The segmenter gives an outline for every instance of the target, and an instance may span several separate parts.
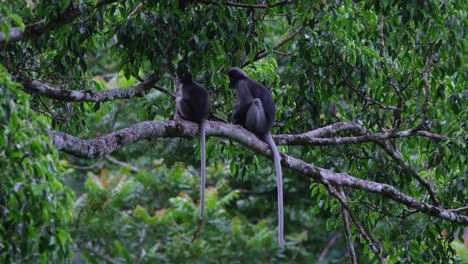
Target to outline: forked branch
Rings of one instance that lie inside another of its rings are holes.
[[[75,155],[89,158],[94,157],[103,156],[130,144],[140,140],[149,140],[164,137],[194,137],[198,135],[198,126],[194,123],[183,121],[161,121],[159,122],[149,121],[136,124],[127,128],[94,139],[86,140],[80,139],[62,132],[50,131],[53,143],[58,149]],[[425,203],[403,193],[391,185],[357,178],[345,173],[339,173],[314,166],[304,161],[281,153],[282,162],[282,166],[295,170],[305,177],[312,178],[316,181],[321,183],[326,182],[338,186],[343,186],[379,194],[388,198],[415,209],[425,214],[447,220],[456,223],[468,225],[468,216],[463,215],[443,208]],[[258,153],[264,156],[271,158],[271,154],[268,145],[256,138],[253,134],[239,126],[212,121],[208,121],[206,128],[206,135],[227,138],[238,142]]]

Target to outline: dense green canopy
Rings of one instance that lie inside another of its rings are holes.
[[[468,224],[468,143],[467,37],[467,1],[431,1],[182,0],[176,1],[58,0],[24,1],[8,0],[0,2],[0,262],[12,263],[260,263],[380,263],[449,263],[468,261],[468,250],[463,244],[463,230]],[[236,99],[225,71],[234,66],[243,68],[250,77],[269,88],[278,109],[272,133],[283,159],[286,247],[279,248],[276,237],[276,184],[273,165],[267,145],[245,130],[231,124]],[[188,68],[196,80],[210,92],[212,110],[207,129],[207,210],[204,222],[198,222],[199,194],[199,158],[198,125],[173,119],[177,73]]]

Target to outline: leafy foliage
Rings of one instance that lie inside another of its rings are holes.
[[[41,264],[50,261],[62,261],[71,260],[69,227],[74,196],[70,191],[68,187],[64,186],[60,178],[61,170],[58,161],[58,153],[51,145],[48,138],[44,134],[44,129],[48,128],[48,124],[42,117],[38,117],[29,107],[30,96],[18,90],[18,85],[13,83],[3,67],[0,67],[0,175],[0,213],[1,217],[0,234],[0,258],[2,262],[30,262],[40,260]]]
[[[169,120],[174,111],[174,80],[179,67],[188,66],[197,80],[210,91],[214,119],[230,121],[235,101],[224,72],[231,66],[243,66],[249,76],[269,87],[278,106],[273,134],[298,134],[342,121],[354,122],[365,127],[368,133],[422,130],[448,136],[446,142],[418,136],[350,144],[326,144],[322,146],[280,146],[280,151],[319,167],[390,185],[422,202],[431,202],[427,188],[414,177],[414,172],[433,187],[441,208],[458,208],[466,206],[468,197],[467,160],[468,124],[466,46],[467,2],[459,0],[443,1],[250,1],[181,1],[40,0],[42,1],[1,1],[0,29],[6,40],[0,43],[0,73],[1,147],[0,210],[2,217],[0,244],[1,257],[6,261],[32,261],[39,255],[42,261],[67,261],[74,246],[69,237],[76,243],[75,261],[136,263],[173,262],[312,262],[322,257],[330,262],[343,262],[349,260],[339,202],[331,196],[324,186],[306,180],[294,171],[284,170],[287,247],[279,250],[275,241],[276,212],[275,183],[271,162],[228,140],[211,137],[207,143],[209,187],[207,198],[208,215],[203,225],[197,221],[198,185],[196,170],[198,143],[190,139],[163,139],[136,143],[119,150],[111,156],[87,161],[61,153],[60,158],[68,170],[64,171],[57,165],[58,156],[43,132],[50,127],[83,138],[93,138],[146,120]],[[344,190],[348,205],[381,250],[383,260],[389,263],[446,263],[466,260],[466,251],[453,236],[462,227],[417,212],[382,195],[349,188]],[[135,85],[140,79],[155,75],[159,89],[142,98],[98,103],[58,101],[44,96],[26,96],[11,79],[22,74],[65,90],[98,91]],[[354,224],[351,237],[361,264],[379,261]],[[74,197],[61,182],[60,176],[64,176],[78,198],[71,217],[70,210]],[[11,41],[10,34],[15,26],[24,35],[22,41]],[[338,132],[337,137],[354,136],[349,132]],[[28,27],[39,21],[44,21],[44,27]],[[255,5],[275,5],[264,9]]]
[[[226,168],[218,167],[209,169],[210,174],[220,178],[207,191],[207,222],[199,223],[197,210],[198,194],[197,182],[190,171],[194,168],[183,168],[180,163],[170,168],[163,166],[150,173],[142,171],[131,177],[127,176],[125,169],[114,175],[105,175],[90,177],[86,184],[87,194],[76,209],[79,216],[76,231],[77,244],[84,245],[91,243],[103,253],[108,253],[125,262],[142,261],[146,263],[163,262],[185,262],[189,260],[197,262],[210,262],[216,259],[224,259],[228,261],[248,261],[261,252],[274,252],[271,256],[266,256],[258,262],[286,259],[277,250],[276,242],[268,221],[262,220],[254,224],[241,215],[236,215],[231,207],[240,201],[238,191],[233,191],[228,181]]]

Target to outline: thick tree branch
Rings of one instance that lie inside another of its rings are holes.
[[[85,140],[80,139],[62,132],[50,131],[53,143],[58,149],[78,156],[91,158],[105,155],[125,146],[140,140],[148,140],[163,137],[194,137],[198,135],[198,125],[185,121],[161,121],[159,122],[149,121],[136,124],[127,128],[102,136],[95,139]],[[420,201],[401,192],[391,185],[360,179],[345,173],[339,173],[317,167],[303,161],[281,153],[282,163],[284,167],[292,169],[300,173],[306,177],[312,177],[315,181],[323,183],[325,181],[338,186],[344,186],[379,194],[393,200],[412,208],[416,209],[425,214],[461,224],[468,225],[468,216],[463,215],[435,206]],[[271,153],[267,145],[263,142],[256,138],[253,134],[239,126],[209,121],[206,128],[206,135],[227,138],[231,139],[240,143],[260,154],[271,158]]]
[[[75,19],[84,13],[90,12],[92,10],[103,6],[118,1],[116,0],[99,0],[95,6],[92,6],[80,11],[80,8],[77,6],[71,5],[61,13],[47,22],[46,19],[42,19],[37,22],[30,24],[26,26],[24,32],[21,32],[21,30],[18,26],[10,29],[10,37],[8,43],[12,43],[26,39],[34,35],[40,34],[45,32],[59,28],[64,25],[71,23]],[[6,35],[2,32],[0,32],[0,44],[6,42]]]
[[[434,205],[439,205],[435,192],[429,182],[425,179],[401,157],[401,155],[391,149],[384,141],[385,140],[393,138],[399,138],[411,136],[419,136],[431,138],[437,140],[446,140],[448,137],[431,133],[426,131],[417,130],[395,131],[380,133],[367,134],[366,129],[357,123],[349,122],[340,122],[305,133],[296,135],[281,135],[273,136],[278,145],[327,145],[354,144],[368,142],[375,142],[380,145],[389,156],[400,166],[409,173],[424,187],[428,190],[431,199]],[[333,134],[343,130],[353,132],[361,135],[362,136],[323,138],[318,138],[326,135]]]
[[[152,79],[128,88],[120,88],[98,91],[89,90],[83,91],[78,91],[62,89],[53,87],[39,80],[20,75],[15,79],[22,84],[25,91],[31,94],[36,94],[63,101],[78,101],[97,102],[110,101],[118,99],[127,99],[133,97],[143,97],[148,93],[155,84],[156,80]]]

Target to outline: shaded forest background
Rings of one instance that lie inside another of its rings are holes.
[[[231,1],[197,0],[183,1],[51,0],[6,1],[0,2],[0,261],[8,263],[284,263],[462,263],[468,261],[468,208],[467,130],[468,126],[466,49],[467,1],[269,1],[257,0]],[[284,190],[286,248],[279,248],[276,239],[276,184],[273,165],[266,145],[241,128],[230,124],[236,100],[225,73],[232,66],[242,67],[250,76],[270,89],[277,105],[276,121],[272,133],[282,155]],[[172,121],[176,73],[181,65],[188,67],[197,81],[210,92],[212,111],[207,129],[207,212],[204,223],[198,222],[199,158],[198,125],[188,122]]]

